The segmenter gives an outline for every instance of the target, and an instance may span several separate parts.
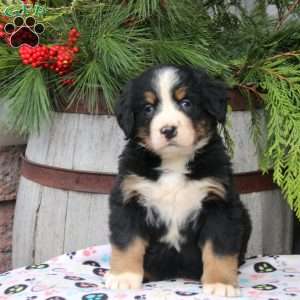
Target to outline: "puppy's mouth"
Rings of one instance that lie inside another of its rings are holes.
[[[163,154],[161,153],[168,152],[166,153],[180,152],[184,152],[189,151],[193,148],[194,144],[190,144],[186,145],[187,144],[182,144],[175,140],[171,140],[169,141],[165,141],[165,143],[156,149],[157,152]]]
[[[180,147],[180,145],[175,141],[167,141],[167,143],[165,147]]]

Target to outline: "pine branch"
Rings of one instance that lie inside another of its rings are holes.
[[[288,10],[285,15],[284,15],[280,18],[279,19],[278,23],[275,28],[276,32],[277,31],[281,28],[284,23],[288,18],[295,10],[299,5],[300,4],[300,0],[296,0],[289,6]]]
[[[4,103],[8,106],[8,116],[9,126],[22,134],[27,134],[35,131],[39,131],[42,123],[49,120],[51,112],[51,104],[46,83],[44,78],[40,70],[22,66],[19,71],[17,76],[9,81],[6,85],[0,88]]]
[[[260,92],[258,92],[255,86],[252,86],[244,84],[238,83],[237,85],[240,89],[245,90],[247,91],[247,95],[246,98],[251,98],[251,94],[258,99],[263,100],[263,98]]]

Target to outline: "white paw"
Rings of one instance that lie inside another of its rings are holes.
[[[138,289],[141,287],[143,278],[142,274],[128,272],[117,274],[113,274],[109,272],[107,272],[105,276],[105,284],[106,288],[113,289],[119,289],[123,290],[128,289]]]
[[[240,296],[240,289],[231,285],[229,285],[221,283],[216,283],[212,284],[203,284],[203,292],[206,294],[218,296],[227,297],[236,297]]]

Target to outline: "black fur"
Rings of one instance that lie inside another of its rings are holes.
[[[210,125],[210,132],[212,136],[208,144],[196,152],[193,159],[188,163],[186,177],[191,180],[197,180],[207,177],[217,178],[223,185],[226,191],[226,198],[221,200],[213,194],[208,196],[203,202],[202,208],[198,213],[196,222],[190,222],[188,218],[185,225],[182,229],[182,234],[187,239],[181,246],[180,251],[169,245],[159,241],[168,230],[167,225],[163,223],[158,214],[154,212],[157,221],[155,226],[146,223],[146,209],[134,198],[124,204],[120,185],[124,177],[129,174],[135,174],[155,182],[162,174],[158,168],[161,164],[161,156],[148,149],[139,145],[140,141],[136,134],[138,128],[149,126],[151,119],[147,120],[143,114],[143,91],[151,89],[151,79],[157,67],[147,71],[136,79],[131,81],[122,95],[117,112],[117,117],[120,125],[129,140],[120,158],[118,178],[110,197],[110,212],[109,223],[111,234],[110,239],[112,244],[121,249],[125,249],[135,237],[141,237],[149,242],[144,260],[144,269],[156,279],[162,279],[176,277],[185,277],[200,279],[202,270],[201,248],[208,239],[212,242],[214,250],[218,255],[231,255],[238,254],[241,264],[245,253],[251,229],[250,219],[234,188],[231,165],[222,141],[217,132],[216,127],[217,121],[223,123],[226,115],[226,90],[224,85],[208,77],[205,72],[185,67],[179,67],[179,72],[181,79],[189,88],[188,97],[192,102],[197,104],[188,115],[193,120],[205,119]]]

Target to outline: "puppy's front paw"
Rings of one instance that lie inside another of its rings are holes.
[[[240,296],[240,289],[231,285],[220,283],[212,283],[208,284],[204,284],[203,287],[203,292],[206,294],[218,296],[226,297],[236,297]]]
[[[121,290],[128,289],[138,289],[140,288],[142,284],[143,276],[142,274],[128,272],[117,274],[113,274],[109,272],[105,275],[105,284],[106,288],[113,289],[123,289]]]

